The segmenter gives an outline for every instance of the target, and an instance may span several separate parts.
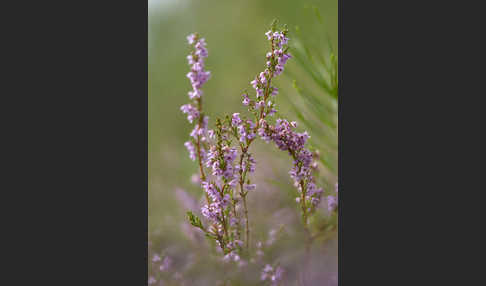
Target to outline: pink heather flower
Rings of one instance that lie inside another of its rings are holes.
[[[155,278],[152,276],[150,276],[148,280],[148,284],[155,284],[157,282]]]
[[[187,36],[188,43],[191,45],[195,42],[196,36],[195,34],[191,34]]]
[[[188,64],[191,65],[195,64],[196,62],[194,56],[191,54],[186,57],[188,61]]]
[[[190,123],[191,123],[198,118],[199,118],[199,111],[193,105],[189,104],[184,104],[186,105],[181,106],[180,110],[185,114],[187,114],[187,118]]]
[[[242,120],[240,118],[239,113],[233,113],[232,118],[232,122],[231,122],[233,127],[235,127],[241,124]]]
[[[218,216],[215,210],[209,205],[204,205],[201,209],[201,214],[202,212],[203,216],[213,221],[216,221]]]
[[[264,92],[263,89],[257,88],[256,90],[256,94],[257,98],[260,98],[264,96]]]
[[[262,107],[263,105],[264,107],[264,103],[265,104],[263,100],[258,102],[255,104],[255,106],[257,109]]]
[[[214,185],[214,184],[206,182],[202,182],[202,186],[208,195],[212,200],[213,201],[220,201],[222,198],[220,194]]]
[[[201,91],[203,90],[192,90],[194,91],[189,91],[188,94],[189,98],[192,99],[196,99],[201,97],[203,92]]]
[[[252,84],[253,88],[257,89],[258,85],[258,83],[257,79],[254,79],[254,80],[250,82]]]
[[[259,76],[260,81],[263,85],[264,84],[267,82],[266,74],[265,72],[261,72]]]
[[[201,57],[206,58],[208,56],[208,52],[206,48],[206,44],[204,39],[202,39],[198,42],[197,42],[195,46],[196,50],[195,54]]]
[[[198,136],[205,137],[205,135],[207,132],[207,126],[209,118],[206,116],[205,116],[202,121],[202,122],[201,126],[199,123],[195,125],[194,129],[191,131],[190,136],[194,138],[195,139],[197,139]],[[201,138],[204,140],[205,140],[205,138]]]
[[[266,35],[268,40],[271,40],[272,38],[272,32],[270,29],[269,31],[264,34]]]
[[[242,103],[247,106],[249,105],[250,101],[250,100],[247,94],[245,93],[241,96],[243,96],[243,100]]]
[[[240,136],[240,142],[245,142],[247,137],[247,132],[246,127],[242,124],[240,125],[239,125],[237,129],[238,129],[238,132]]]
[[[275,75],[279,75],[283,72],[284,68],[282,65],[277,65],[275,68]]]

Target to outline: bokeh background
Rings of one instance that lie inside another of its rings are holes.
[[[149,0],[148,31],[148,192],[149,259],[154,253],[172,256],[172,274],[182,281],[184,276],[190,275],[196,279],[184,285],[212,285],[225,270],[212,268],[198,255],[210,252],[204,239],[200,240],[185,222],[185,212],[190,208],[196,208],[191,202],[197,203],[203,192],[191,180],[191,176],[197,172],[197,165],[190,159],[183,143],[188,140],[191,127],[179,107],[189,101],[187,94],[191,87],[186,75],[189,69],[186,59],[189,49],[185,36],[193,32],[198,32],[206,39],[209,56],[206,62],[206,69],[211,71],[212,77],[204,87],[204,107],[206,114],[210,116],[210,129],[213,125],[215,118],[236,112],[245,113],[246,109],[241,103],[241,94],[246,89],[251,90],[250,82],[264,67],[264,56],[269,46],[264,35],[274,18],[288,25],[290,32],[290,42],[298,27],[303,42],[314,51],[324,54],[329,53],[330,45],[337,52],[338,20],[338,0],[302,1],[260,0],[232,1],[228,0]],[[291,162],[287,155],[266,144],[258,141],[251,146],[258,163],[254,181],[258,186],[258,194],[249,195],[250,219],[256,240],[265,241],[283,226],[285,230],[279,238],[282,247],[292,248],[299,243],[298,209],[294,200],[295,192],[288,174]],[[319,90],[308,81],[304,69],[291,59],[287,64],[285,72],[275,81],[281,92],[277,101],[279,115],[298,121],[291,107],[298,95],[291,82],[296,79],[309,90]],[[318,247],[321,258],[315,261],[317,279],[326,279],[326,283],[313,285],[335,285],[337,277],[337,242],[332,240]],[[269,260],[277,258],[288,268],[298,260],[298,254],[289,251],[283,258],[276,250],[269,250],[265,257]],[[258,277],[246,277],[243,286],[258,282]],[[294,278],[298,273],[286,268],[287,278]],[[328,188],[337,179],[330,174],[330,179],[324,182]]]

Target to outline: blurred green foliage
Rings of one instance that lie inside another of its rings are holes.
[[[284,93],[285,98],[291,103],[292,111],[297,117],[299,121],[311,135],[310,142],[311,148],[319,151],[320,155],[319,160],[325,167],[327,172],[324,172],[323,181],[327,189],[331,188],[337,182],[338,144],[338,67],[337,56],[329,39],[327,50],[321,46],[317,47],[313,47],[303,40],[302,33],[297,25],[295,32],[296,36],[291,45],[291,52],[298,64],[305,73],[303,75],[292,72],[292,70],[286,73],[287,77],[293,82],[293,86],[299,96],[289,93]],[[322,25],[320,14],[317,8],[313,7],[320,24]]]

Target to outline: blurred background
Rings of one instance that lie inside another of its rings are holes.
[[[264,34],[268,29],[273,19],[277,18],[280,24],[287,24],[290,31],[290,45],[297,36],[310,50],[327,57],[331,49],[337,52],[338,20],[338,0],[303,1],[261,0],[231,1],[225,0],[148,0],[148,35],[148,192],[149,260],[155,255],[172,257],[170,263],[171,271],[164,274],[157,274],[157,283],[171,285],[169,281],[180,281],[176,285],[218,285],[226,270],[213,267],[206,258],[211,251],[206,239],[199,237],[185,221],[185,212],[189,209],[199,212],[197,202],[201,197],[203,191],[191,181],[191,176],[197,173],[197,166],[189,157],[183,142],[188,140],[192,127],[180,110],[180,106],[189,102],[187,92],[192,88],[185,74],[190,70],[185,57],[189,52],[186,36],[193,32],[198,32],[206,39],[209,56],[206,61],[206,69],[212,72],[212,77],[204,86],[204,110],[210,117],[209,128],[213,127],[215,118],[236,112],[245,113],[241,95],[245,89],[251,90],[250,81],[264,69],[264,56],[268,49],[268,43]],[[292,264],[299,261],[299,247],[295,247],[302,233],[299,227],[299,211],[295,200],[296,192],[288,175],[292,162],[285,153],[279,152],[271,145],[256,141],[251,148],[257,160],[257,168],[253,180],[258,186],[257,193],[249,195],[250,223],[256,241],[266,242],[279,232],[278,242],[267,250],[263,259],[273,263],[277,258],[286,268],[286,276],[289,281],[297,279],[297,271],[292,270]],[[301,123],[294,110],[300,96],[293,86],[293,80],[310,92],[322,92],[311,80],[307,71],[296,59],[290,59],[284,72],[275,82],[280,91],[277,101],[278,115]],[[337,285],[337,242],[335,238],[317,246],[314,265],[316,269],[314,277],[309,280],[322,282],[308,285]],[[322,182],[326,190],[332,188],[337,180],[336,171],[325,171]],[[259,271],[255,268],[255,274],[246,276],[239,285],[259,285]],[[282,254],[279,249],[296,249]],[[336,166],[336,160],[330,159],[331,165]],[[149,269],[149,276],[154,276],[153,269]],[[323,128],[314,126],[318,133]]]

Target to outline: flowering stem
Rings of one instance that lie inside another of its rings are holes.
[[[249,226],[248,211],[246,197],[247,193],[244,193],[243,185],[246,177],[247,169],[243,170],[243,160],[251,144],[256,137],[252,137],[248,142],[246,147],[240,144],[241,153],[240,160],[240,195],[242,198],[244,210],[245,219],[246,237],[246,248],[249,249],[250,245],[250,233]],[[265,89],[264,100],[264,104],[261,108],[259,118],[257,118],[255,127],[253,132],[257,132],[259,125],[260,120],[264,118],[264,110],[268,97],[270,93],[271,79],[273,76],[273,72],[271,72]],[[272,45],[272,53],[273,51],[273,43]]]
[[[201,176],[201,180],[203,181],[207,180],[206,179],[202,164],[202,158],[200,150],[200,135],[197,135],[197,152],[199,165]],[[202,100],[203,99],[199,98],[197,100],[197,107],[199,112],[200,112],[199,121],[199,125],[200,127],[203,123],[202,104]]]
[[[200,144],[201,144],[200,140],[201,136],[197,135],[196,145],[197,153],[197,157],[199,165],[199,168],[201,176],[201,180],[203,183],[206,179],[206,177],[204,172],[203,165]],[[200,114],[199,119],[199,126],[202,126],[203,122],[204,115],[202,113],[202,100],[201,98],[197,98],[197,108]],[[208,204],[209,206],[210,202],[208,194],[205,191],[205,196]]]
[[[244,156],[245,156],[249,146],[251,144],[251,140],[246,148],[242,146],[244,145],[240,144],[241,152],[239,165],[240,181],[239,180],[240,188],[240,195],[242,199],[243,203],[245,220],[246,237],[245,242],[246,240],[246,248],[249,249],[249,242],[250,238],[249,233],[250,235],[249,227],[248,212],[246,199],[246,195],[244,192],[243,184],[246,177],[246,170],[243,170],[243,162]]]
[[[307,211],[305,201],[306,195],[306,191],[304,187],[304,181],[302,180],[301,179],[300,184],[302,190],[301,195],[301,204],[303,220],[304,227],[307,228]]]
[[[312,242],[312,236],[310,231],[308,227],[308,220],[306,202],[306,191],[305,184],[304,180],[300,180],[301,193],[301,197],[300,201],[302,213],[302,217],[304,228],[306,235],[306,256],[308,256],[310,252],[310,246]],[[291,154],[294,160],[297,161],[297,156],[296,156],[294,151],[292,151]],[[300,163],[298,173],[300,173],[302,166]]]
[[[246,199],[246,195],[243,188],[244,181],[246,177],[247,169],[243,170],[243,160],[251,144],[256,137],[253,137],[247,141],[247,145],[246,147],[240,144],[241,153],[240,160],[240,194],[242,198],[243,202],[245,219],[246,235],[246,248],[249,249],[250,234],[249,225],[247,204]],[[257,118],[255,127],[253,132],[256,133],[259,127],[260,120],[264,118],[264,109],[266,104],[266,100],[267,100],[270,93],[271,79],[273,75],[273,72],[271,72],[265,89],[264,98],[264,104],[261,108],[259,117]],[[272,52],[273,50],[273,43],[272,45]]]
[[[236,219],[236,235],[238,240],[240,240],[241,235],[240,230],[240,226],[238,218],[238,215],[236,211],[236,206],[237,202],[235,198],[234,197],[233,189],[231,189],[231,193],[232,207],[233,215]]]
[[[246,231],[246,248],[249,249],[250,235],[249,225],[248,214],[246,198],[246,194],[242,196],[243,203],[244,207],[245,223]]]

